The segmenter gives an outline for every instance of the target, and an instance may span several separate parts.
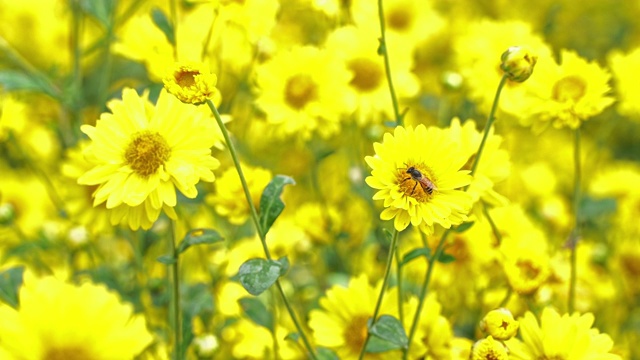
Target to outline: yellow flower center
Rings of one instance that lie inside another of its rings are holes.
[[[49,348],[45,353],[42,359],[45,360],[90,360],[95,359],[93,355],[88,353],[84,347],[78,346],[68,346],[70,347]]]
[[[568,76],[563,78],[556,83],[553,88],[553,99],[560,102],[566,102],[568,101],[577,102],[583,97],[586,92],[587,84],[583,79],[577,76]]]
[[[368,317],[361,315],[353,317],[350,323],[346,327],[343,333],[344,338],[347,345],[350,349],[358,353],[363,346],[366,339],[367,333],[367,323]]]
[[[292,107],[299,110],[305,107],[306,104],[316,99],[317,97],[317,85],[309,75],[305,74],[299,74],[290,78],[287,83],[285,91],[285,98],[287,103]]]
[[[195,85],[195,76],[199,75],[201,74],[197,71],[181,71],[174,73],[174,77],[177,84],[181,87],[189,87]]]
[[[423,165],[409,165],[405,168],[398,168],[396,175],[396,181],[400,188],[400,191],[404,193],[406,196],[415,198],[420,203],[427,202],[437,191],[436,181],[435,180],[430,169]],[[413,167],[417,171],[412,174],[407,171]],[[421,175],[418,177],[415,175]]]
[[[536,279],[541,272],[540,268],[528,260],[519,260],[516,264],[520,272],[520,276],[525,279],[529,279],[531,280]]]
[[[146,177],[154,173],[170,158],[171,150],[165,139],[160,134],[152,132],[147,131],[136,134],[125,151],[125,156],[126,162],[139,176]]]
[[[388,26],[392,29],[399,31],[404,31],[410,28],[412,21],[413,17],[409,9],[397,6],[388,10],[386,18]]]
[[[375,89],[380,85],[383,75],[383,73],[380,64],[366,58],[357,58],[350,61],[348,65],[349,69],[354,72],[354,77],[351,81],[350,84],[359,90],[363,92],[371,91]]]

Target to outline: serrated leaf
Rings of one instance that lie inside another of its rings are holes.
[[[13,308],[17,308],[19,304],[19,289],[22,284],[23,280],[23,276],[25,268],[21,266],[10,268],[0,273],[0,300],[1,300]]]
[[[20,90],[40,92],[47,94],[53,97],[56,97],[56,91],[50,87],[50,85],[45,81],[36,75],[31,75],[20,71],[10,70],[2,70],[0,73],[0,87],[5,91],[16,91]]]
[[[157,261],[163,264],[168,265],[172,265],[176,263],[176,259],[171,255],[162,255],[157,258]]]
[[[216,231],[211,229],[193,229],[187,233],[187,234],[179,245],[178,248],[178,253],[180,254],[187,250],[190,247],[194,245],[205,244],[212,244],[221,241],[225,239]]]
[[[396,346],[394,349],[406,348],[408,344],[408,338],[404,329],[399,320],[392,316],[388,315],[382,315],[370,329],[371,334]]]
[[[471,228],[474,224],[473,220],[472,222],[469,222],[463,223],[454,228],[453,229],[454,232],[458,233],[462,233],[466,231]]]
[[[251,259],[241,265],[238,274],[240,282],[249,293],[255,296],[259,295],[273,285],[280,275],[282,271],[282,264],[278,261],[263,259]]]
[[[437,261],[444,264],[450,263],[455,261],[456,259],[453,255],[444,253],[438,257]]]
[[[319,360],[340,360],[340,359],[335,352],[327,348],[322,347],[318,347],[317,350],[316,358]]]
[[[169,19],[166,15],[160,8],[154,7],[151,12],[153,22],[163,33],[169,42],[173,45],[175,45],[175,41],[173,25]]]
[[[266,187],[263,191],[260,202],[260,224],[264,235],[266,235],[274,222],[283,210],[285,206],[280,197],[286,184],[295,185],[295,181],[290,177],[282,175],[276,175]]]
[[[404,256],[401,262],[402,265],[405,265],[413,260],[423,256],[428,259],[429,259],[431,253],[431,249],[426,247],[422,248],[417,248],[410,251],[406,254]]]
[[[271,331],[272,331],[274,326],[274,322],[273,315],[259,299],[254,297],[252,298],[246,297],[238,300],[242,308],[244,313],[256,324],[264,327]]]

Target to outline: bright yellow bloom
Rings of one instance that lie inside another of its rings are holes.
[[[335,285],[326,292],[326,296],[320,299],[321,310],[312,310],[309,315],[309,326],[312,330],[315,341],[318,346],[322,346],[335,350],[341,360],[357,359],[367,337],[367,322],[373,313],[381,284],[375,287],[370,285],[367,276],[363,274],[350,280],[347,288]],[[380,313],[397,317],[397,299],[396,288],[392,288],[385,294]],[[401,356],[398,351],[391,351],[383,353],[367,355],[366,359],[397,359]]]
[[[487,338],[479,340],[473,345],[470,360],[508,360],[510,359],[508,351],[502,343],[493,339],[492,336],[488,336]]]
[[[550,359],[580,360],[585,359],[599,359],[614,360],[621,359],[620,356],[610,353],[613,346],[613,342],[609,335],[602,333],[592,327],[595,317],[590,313],[581,315],[577,313],[560,315],[554,309],[547,307],[543,310],[539,324],[534,314],[530,312],[525,313],[524,318],[520,319],[520,332],[522,340],[515,338],[510,339],[506,343],[510,351],[510,357],[515,360]]]
[[[348,95],[348,84],[352,76],[334,52],[309,46],[295,47],[289,51],[280,52],[268,61],[258,66],[256,79],[260,94],[255,102],[265,113],[267,122],[272,125],[274,132],[285,138],[293,136],[301,140],[309,139],[315,133],[325,138],[334,135],[340,128],[340,115],[352,112],[355,105]]]
[[[506,340],[516,335],[519,327],[519,323],[513,317],[512,313],[507,308],[499,308],[488,312],[480,323],[480,328],[485,332],[497,340]]]
[[[102,285],[87,283],[78,286],[66,283],[53,277],[33,278],[25,274],[25,281],[19,293],[20,306],[17,310],[0,304],[0,345],[16,359],[25,360],[58,359],[132,359],[148,346],[154,340],[147,329],[144,317],[133,314],[132,306],[121,302],[118,296]]]
[[[634,119],[638,119],[640,114],[640,89],[636,81],[640,76],[640,69],[637,67],[640,62],[640,46],[629,53],[625,54],[616,51],[609,55],[608,60],[616,85],[615,89],[619,100],[618,105],[618,112],[625,115],[633,115]]]
[[[79,178],[78,184],[99,186],[94,194],[94,207],[106,201],[106,208],[111,210],[111,224],[126,223],[133,229],[149,229],[163,210],[172,218],[176,217],[173,207],[177,203],[176,188],[188,198],[194,198],[197,194],[196,184],[201,180],[210,182],[215,179],[212,170],[219,166],[219,161],[212,157],[210,148],[215,142],[213,123],[196,107],[181,103],[166,91],[162,91],[155,106],[147,100],[147,94],[141,97],[132,89],[123,89],[123,100],[113,100],[107,105],[113,113],[103,113],[95,126],[83,125],[81,130],[93,140],[84,153],[94,167]]]
[[[411,354],[410,358],[422,358],[436,360],[451,359],[452,351],[453,332],[450,322],[441,314],[442,306],[438,301],[434,292],[432,292],[426,297],[424,305],[420,315],[418,325],[411,349]],[[410,329],[418,303],[417,297],[412,297],[403,305],[404,309],[404,329]]]
[[[202,63],[192,62],[182,62],[175,65],[171,72],[164,77],[163,81],[165,89],[170,93],[177,97],[181,102],[192,104],[199,104],[203,103],[208,99],[212,99],[215,97],[220,97],[220,93],[216,88],[217,78],[215,74],[210,73],[208,66]]]
[[[427,233],[432,233],[434,225],[438,224],[446,228],[459,224],[466,220],[472,199],[471,195],[461,190],[456,190],[469,184],[471,180],[467,170],[460,170],[468,160],[453,141],[443,132],[433,127],[427,129],[423,124],[415,128],[396,127],[393,135],[389,133],[384,134],[383,142],[373,144],[377,156],[368,156],[364,159],[372,169],[372,175],[366,178],[367,184],[378,191],[373,198],[377,200],[384,200],[384,209],[379,217],[384,220],[394,219],[394,225],[397,230],[403,230],[410,224],[418,226]]]

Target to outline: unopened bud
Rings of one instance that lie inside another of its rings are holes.
[[[503,53],[501,57],[501,68],[507,75],[510,80],[517,82],[523,82],[529,78],[533,72],[534,67],[537,61],[537,56],[527,47],[513,46]]]
[[[509,339],[516,335],[520,324],[514,318],[510,311],[505,308],[501,308],[490,311],[480,323],[480,329],[495,339],[504,341]]]

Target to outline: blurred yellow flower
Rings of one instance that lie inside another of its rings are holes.
[[[220,93],[216,88],[217,78],[215,74],[210,73],[208,66],[202,63],[192,62],[181,62],[175,64],[170,73],[166,75],[163,79],[164,86],[167,91],[178,98],[181,102],[192,104],[199,104],[203,103],[208,99],[214,99],[214,97],[220,97]]]
[[[482,320],[480,324],[480,329],[494,338],[494,339],[504,341],[516,335],[520,324],[514,318],[511,312],[505,308],[499,308],[494,310],[489,311]]]
[[[265,112],[267,122],[275,127],[274,132],[284,138],[294,136],[299,140],[306,140],[316,133],[325,138],[334,135],[340,128],[341,115],[352,111],[355,105],[348,95],[348,84],[352,77],[335,53],[310,46],[300,46],[279,53],[256,68],[257,77],[256,81],[260,92],[255,103]]]
[[[372,315],[378,296],[381,283],[377,286],[370,286],[367,275],[363,274],[350,280],[346,288],[337,284],[327,291],[325,297],[320,299],[321,309],[312,310],[309,314],[309,326],[312,330],[316,344],[334,350],[340,359],[345,360],[357,359],[367,336],[367,321]],[[381,306],[380,313],[397,317],[398,312],[396,287],[387,291]],[[367,355],[366,359],[397,359],[402,355],[397,351],[391,351],[383,353]]]
[[[639,47],[626,54],[617,51],[613,52],[608,56],[608,61],[616,84],[615,88],[618,101],[618,113],[625,115],[630,115],[639,120],[640,110],[640,88],[636,82],[640,75],[640,70],[637,65],[640,63],[640,47]]]
[[[614,343],[609,336],[592,327],[595,317],[590,313],[581,315],[578,313],[561,315],[552,308],[544,307],[539,324],[535,316],[530,312],[525,313],[524,318],[520,319],[520,332],[522,340],[515,338],[510,339],[506,343],[510,351],[510,358],[515,360],[546,359],[564,359],[568,360],[595,359],[621,360],[620,356],[610,353]]]
[[[432,292],[426,297],[414,337],[414,342],[411,347],[410,358],[440,360],[451,359],[452,353],[453,330],[447,318],[441,314],[442,306],[438,301],[434,292]],[[413,297],[403,304],[404,312],[404,329],[410,329],[412,320],[417,309],[418,301],[417,297]]]
[[[493,339],[491,335],[486,338],[478,341],[472,347],[470,360],[508,360],[510,359],[508,350],[502,343]]]
[[[232,224],[239,225],[244,223],[250,215],[249,205],[246,201],[244,191],[235,167],[230,167],[216,180],[215,187],[215,192],[206,196],[205,200],[209,205],[214,207],[215,211],[220,215],[226,218]],[[265,188],[272,178],[272,174],[268,169],[257,167],[249,166],[242,164],[243,173],[250,191],[254,205],[258,208],[260,203],[260,198]]]
[[[394,134],[386,133],[382,143],[374,143],[376,155],[365,157],[365,161],[372,169],[372,175],[366,178],[366,183],[373,188],[379,190],[374,196],[374,200],[384,200],[384,209],[379,217],[384,220],[394,219],[394,227],[400,231],[405,229],[410,223],[421,228],[426,233],[432,233],[435,223],[447,228],[461,223],[467,219],[467,215],[472,203],[471,195],[461,190],[455,190],[469,184],[471,180],[467,170],[460,170],[468,159],[460,150],[457,144],[437,128],[426,128],[423,124],[415,128],[396,127]]]
[[[0,346],[16,359],[32,360],[51,359],[132,359],[150,345],[153,339],[147,329],[144,317],[134,314],[132,306],[121,302],[118,296],[102,285],[96,285],[88,282],[78,286],[66,283],[53,277],[34,278],[27,273],[19,295],[20,304],[17,310],[5,305],[0,305]]]
[[[509,283],[515,292],[526,295],[536,292],[547,280],[551,272],[548,255],[540,253],[533,252],[529,249],[523,248],[519,248],[506,253],[506,258],[503,263],[503,267]]]
[[[170,218],[176,218],[174,207],[177,201],[175,188],[190,199],[197,195],[196,185],[200,180],[212,182],[215,178],[212,170],[219,166],[219,161],[212,157],[210,148],[215,142],[213,124],[196,107],[181,103],[174,97],[162,90],[155,106],[148,101],[146,94],[141,97],[134,89],[123,89],[123,100],[112,100],[108,105],[113,113],[103,113],[95,126],[83,125],[81,130],[93,140],[83,154],[93,164],[93,168],[79,177],[78,184],[98,186],[94,194],[94,207],[106,201],[106,206],[111,212],[111,224],[126,223],[132,229],[149,229],[163,210]]]

